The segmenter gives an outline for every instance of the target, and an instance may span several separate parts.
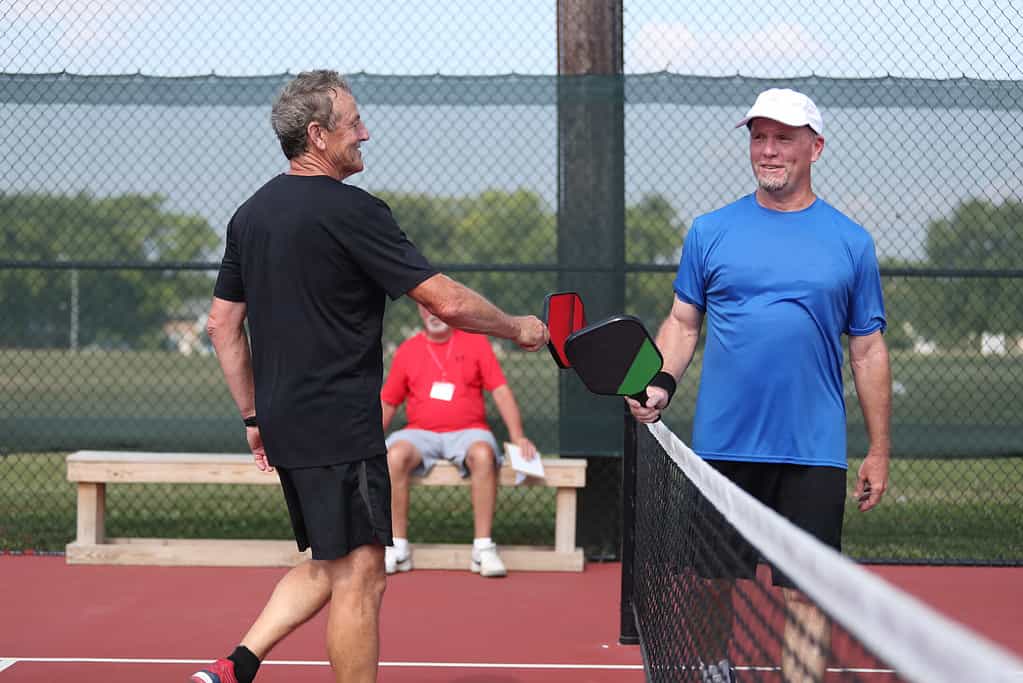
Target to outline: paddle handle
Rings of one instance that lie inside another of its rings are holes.
[[[645,388],[643,391],[631,395],[628,397],[637,401],[646,408],[646,400],[649,398]],[[658,422],[662,419],[659,415],[655,421]]]
[[[649,397],[647,393],[645,388],[640,392],[628,396],[637,401],[644,407],[646,407],[646,401]]]

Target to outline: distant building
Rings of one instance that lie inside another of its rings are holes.
[[[1008,354],[1007,336],[1003,333],[991,333],[985,332],[981,334],[981,346],[980,350],[982,355],[987,356],[995,355],[1002,356]]]
[[[184,355],[190,355],[194,354],[205,355],[209,354],[211,350],[205,336],[206,315],[199,318],[187,319],[175,319],[166,321],[162,328],[169,345],[175,350]]]

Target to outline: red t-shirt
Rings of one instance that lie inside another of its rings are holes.
[[[444,432],[475,428],[488,429],[483,390],[491,391],[507,383],[504,374],[486,336],[455,330],[446,343],[431,343],[424,332],[420,332],[402,343],[396,351],[390,370],[381,392],[381,399],[389,405],[398,406],[407,399],[407,428]],[[454,385],[453,398],[449,401],[430,397],[436,382],[450,383]]]

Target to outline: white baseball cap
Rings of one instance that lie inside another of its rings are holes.
[[[802,93],[789,89],[772,88],[760,93],[755,102],[743,119],[736,124],[736,128],[747,125],[752,119],[760,117],[777,121],[786,125],[798,127],[808,126],[819,135],[823,135],[823,124],[821,115],[817,107],[811,99]]]

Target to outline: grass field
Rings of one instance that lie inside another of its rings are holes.
[[[844,536],[844,551],[853,557],[875,561],[889,560],[952,563],[967,561],[986,563],[1023,563],[1023,461],[1019,458],[972,458],[968,459],[933,459],[893,460],[890,476],[890,487],[880,506],[867,513],[860,513],[851,503],[846,506]],[[859,459],[849,461],[849,491],[853,488],[856,471],[860,463]]]
[[[236,412],[214,358],[159,352],[80,352],[0,350],[0,452],[38,452],[101,448],[203,451],[242,451],[245,447]],[[1023,356],[989,357],[961,354],[925,356],[893,352],[893,440],[895,452],[902,457],[973,457],[1023,454]],[[558,373],[548,355],[510,351],[501,359],[510,383],[518,396],[528,432],[544,453],[557,453]],[[667,415],[667,422],[687,439],[700,363],[697,357]],[[846,396],[850,425],[850,455],[856,455],[863,447],[863,428],[851,381],[846,380]],[[497,432],[504,427],[496,420]]]
[[[0,531],[0,549],[61,550],[74,534],[74,489],[64,478],[63,453],[84,448],[240,452],[246,450],[238,419],[214,358],[165,353],[108,352],[98,353],[4,351],[0,351],[0,455]],[[933,356],[893,353],[894,400],[892,489],[882,507],[866,515],[847,514],[846,551],[858,558],[932,561],[1023,562],[1023,359],[1017,357]],[[278,494],[272,487],[130,485],[109,488],[109,535],[288,538],[287,520]],[[501,360],[522,407],[527,431],[545,454],[558,453],[558,375],[548,355],[512,352]],[[553,493],[545,489],[502,490],[494,535],[503,543],[550,543],[553,539]],[[466,490],[420,489],[413,496],[413,538],[423,541],[458,541],[471,536],[471,514]],[[684,381],[665,421],[688,441],[696,374]],[[847,381],[851,457],[863,452],[863,430],[851,384]],[[501,439],[504,426],[494,419],[495,430]]]
[[[845,551],[855,558],[876,561],[1023,563],[1023,486],[1019,459],[973,459],[905,460],[893,462],[892,485],[882,505],[866,515],[847,505]],[[286,511],[277,487],[208,485],[130,485],[108,486],[108,534],[114,536],[193,538],[291,538]],[[30,454],[0,458],[0,548],[59,551],[73,538],[75,527],[75,487],[64,479],[64,454]],[[413,539],[422,542],[464,542],[472,536],[471,509],[466,488],[414,488],[411,517]],[[550,488],[502,489],[494,534],[500,542],[510,544],[553,544],[554,499]],[[859,462],[850,465],[850,482]]]

